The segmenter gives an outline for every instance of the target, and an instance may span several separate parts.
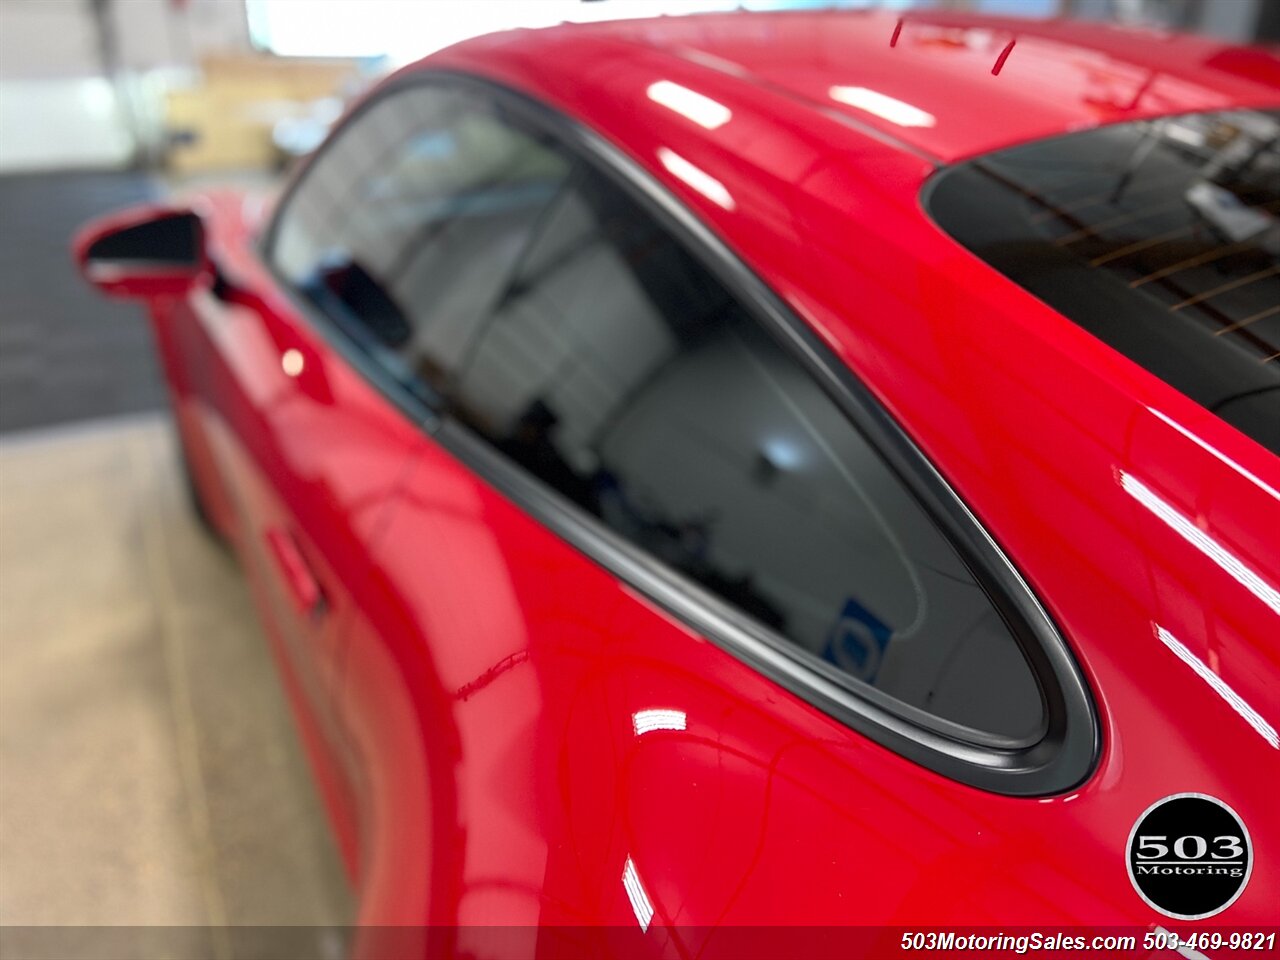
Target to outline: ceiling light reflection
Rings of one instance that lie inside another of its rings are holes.
[[[670,149],[664,147],[658,149],[657,154],[665,168],[672,174],[705,197],[727,210],[733,210],[736,206],[732,196],[723,184]]]
[[[1273,726],[1269,723],[1200,659],[1167,630],[1157,624],[1155,627],[1158,639],[1163,643],[1209,685],[1216,693],[1269,743],[1272,748],[1280,749],[1280,735]]]
[[[1146,407],[1151,413],[1163,422],[1174,429],[1244,477],[1275,499],[1280,500],[1280,492],[1235,461],[1174,420],[1155,408]]]
[[[291,377],[296,377],[300,375],[304,367],[304,359],[302,354],[297,349],[289,348],[281,355],[281,366],[284,373]]]
[[[628,856],[626,860],[622,878],[623,885],[637,920],[643,932],[647,932],[654,913],[654,909],[650,900],[640,881],[633,860]]]
[[[870,89],[858,86],[837,86],[829,87],[828,94],[832,99],[864,111],[896,125],[904,127],[933,127],[937,123],[934,115],[905,102]]]
[[[717,129],[727,123],[732,117],[732,110],[717,101],[674,82],[664,80],[653,83],[647,89],[647,96],[655,102],[679,114],[709,130]]]
[[[684,711],[672,709],[646,709],[633,713],[633,726],[636,737],[658,730],[673,730],[682,731],[686,729],[687,716]]]
[[[1123,489],[1192,545],[1198,549],[1275,613],[1280,616],[1280,593],[1217,541],[1197,527],[1195,523],[1161,498],[1141,481],[1124,471],[1120,471],[1120,481]]]
[[[767,439],[763,445],[765,454],[771,463],[779,469],[793,470],[803,465],[806,459],[804,449],[792,439],[788,437],[776,437]]]

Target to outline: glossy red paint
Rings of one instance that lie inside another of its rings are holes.
[[[1049,135],[1116,121],[1233,107],[1275,105],[1280,59],[1263,51],[1226,47],[1220,41],[1152,30],[1114,28],[1063,21],[966,17],[926,11],[897,15],[887,11],[831,11],[750,18],[728,15],[682,18],[669,24],[637,21],[588,28],[633,43],[637,42],[789,94],[814,107],[822,106],[948,162]]]
[[[387,924],[438,925],[432,947],[466,952],[477,934],[457,925],[637,924],[622,878],[632,870],[655,910],[649,946],[662,956],[716,949],[718,927],[763,924],[1174,924],[1141,901],[1127,879],[1122,852],[1136,817],[1161,796],[1195,790],[1222,798],[1244,818],[1259,856],[1244,896],[1205,926],[1274,924],[1280,899],[1280,744],[1273,729],[1280,721],[1280,464],[1276,457],[1006,280],[939,231],[918,203],[934,163],[1092,123],[1233,104],[1280,103],[1273,59],[1236,73],[1237,51],[1183,38],[1137,44],[1103,28],[1017,23],[1017,46],[997,76],[989,72],[1013,28],[1008,22],[909,19],[891,49],[895,20],[881,15],[787,14],[697,18],[507,34],[465,43],[409,69],[464,71],[509,85],[586,123],[642,165],[736,251],[837,353],[911,434],[1011,558],[1063,630],[1096,698],[1102,749],[1094,773],[1070,794],[1036,799],[1001,797],[947,780],[854,733],[693,633],[523,513],[392,408],[314,331],[257,258],[260,209],[228,196],[206,202],[209,249],[232,292],[215,298],[206,285],[151,305],[184,440],[213,511],[244,557],[311,745],[360,899],[361,950],[376,955]],[[935,125],[905,128],[815,101],[835,83],[874,90],[935,117]],[[262,546],[275,530],[288,531],[325,597],[327,612],[315,617],[287,599],[287,577]],[[710,130],[648,97],[659,81],[678,84],[727,108],[730,119]],[[654,708],[684,712],[685,728],[638,732],[635,715]],[[1205,676],[1216,676],[1263,719],[1257,727]],[[423,930],[398,931],[398,949],[428,949]],[[288,350],[302,355],[300,374],[282,372]]]

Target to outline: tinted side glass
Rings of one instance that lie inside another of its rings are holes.
[[[453,413],[506,455],[639,547],[691,577],[794,644],[799,657],[821,663],[939,717],[990,733],[1020,738],[1037,737],[1046,722],[1038,684],[1018,645],[968,569],[911,495],[797,361],[759,325],[702,266],[627,194],[582,166],[551,202],[503,291],[444,387]]]
[[[1274,452],[1280,455],[1280,111],[1241,110],[1111,125],[1010,148],[949,168],[933,180],[925,202],[940,226],[978,256],[1073,321]]]
[[[458,362],[478,321],[489,313],[534,225],[567,176],[570,164],[542,138],[524,130],[483,95],[434,87],[417,87],[391,94],[363,111],[315,161],[288,201],[276,228],[271,256],[286,279],[409,385],[433,384]]]

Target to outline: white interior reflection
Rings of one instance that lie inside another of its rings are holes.
[[[687,718],[684,711],[669,709],[646,709],[633,713],[633,726],[636,737],[658,730],[671,730],[682,731],[686,729]]]
[[[1268,722],[1200,659],[1167,630],[1159,625],[1155,625],[1157,636],[1167,647],[1205,681],[1219,696],[1263,737],[1273,748],[1280,749],[1280,736],[1272,725]]]
[[[1141,481],[1130,474],[1120,470],[1120,484],[1125,491],[1209,558],[1274,612],[1280,616],[1280,592],[1266,582],[1254,571],[1217,541],[1197,527],[1195,523],[1161,498]]]
[[[651,100],[681,115],[707,129],[714,130],[726,124],[732,118],[732,110],[715,100],[674,82],[664,80],[655,82],[648,87],[647,94]]]
[[[903,101],[864,87],[835,85],[829,88],[828,94],[832,99],[864,111],[899,126],[906,127],[934,127],[937,119],[931,114]]]

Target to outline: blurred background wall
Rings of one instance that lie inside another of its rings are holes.
[[[147,159],[162,126],[162,100],[166,90],[195,82],[202,59],[216,52],[251,51],[245,7],[241,0],[205,0],[188,3],[147,0],[0,0],[0,171],[79,167],[118,167]]]

